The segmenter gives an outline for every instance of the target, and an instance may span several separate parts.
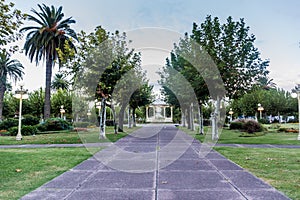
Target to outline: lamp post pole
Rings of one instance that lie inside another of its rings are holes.
[[[22,140],[21,128],[22,112],[22,99],[26,99],[27,97],[27,90],[26,90],[22,87],[25,85],[21,84],[20,85],[20,89],[15,91],[15,97],[20,99],[19,102],[19,117],[18,128],[18,132],[16,138],[16,140]]]
[[[298,100],[298,135],[297,140],[300,140],[300,84],[298,84],[295,88],[295,89],[291,95],[293,98],[297,98]]]

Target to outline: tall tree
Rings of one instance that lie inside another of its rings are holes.
[[[153,86],[149,86],[148,83],[146,83],[143,85],[137,90],[133,93],[130,99],[130,100],[129,104],[132,109],[132,113],[133,125],[135,128],[136,124],[136,119],[135,117],[136,113],[136,109],[139,107],[149,105],[152,101],[152,92]]]
[[[28,15],[28,20],[37,24],[36,26],[30,26],[22,28],[21,32],[29,31],[27,35],[25,45],[24,43],[25,54],[28,55],[31,61],[35,60],[37,66],[43,57],[46,61],[46,74],[45,95],[44,118],[49,118],[51,113],[51,104],[50,100],[51,94],[50,92],[51,86],[52,69],[57,59],[61,65],[61,63],[58,54],[58,49],[64,51],[64,47],[66,40],[71,48],[76,49],[70,38],[73,38],[77,40],[77,36],[74,30],[70,28],[70,24],[76,23],[71,17],[64,19],[64,15],[62,12],[62,6],[57,9],[53,6],[49,7],[44,4],[42,6],[38,4],[40,10],[39,12],[34,9],[31,11],[37,16]]]
[[[3,49],[1,53],[0,51],[0,120],[2,120],[3,102],[5,92],[7,88],[7,79],[10,78],[14,81],[16,82],[18,80],[22,79],[23,77],[24,72],[23,71],[24,67],[23,66],[18,60],[12,59],[11,59],[9,54]]]
[[[54,80],[53,80],[51,85],[52,89],[57,90],[61,89],[64,90],[68,90],[69,88],[69,83],[64,74],[60,73],[59,73],[55,75]]]

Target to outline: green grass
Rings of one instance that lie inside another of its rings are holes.
[[[300,141],[297,140],[298,133],[290,133],[278,132],[274,129],[269,130],[262,133],[250,134],[246,134],[241,132],[237,130],[230,130],[227,128],[223,128],[222,132],[218,141],[218,143],[227,144],[272,144],[293,145],[300,145]],[[196,131],[191,131],[186,128],[182,127],[179,128],[183,130],[183,131],[191,135],[194,135],[194,137],[202,142],[203,142],[205,138],[209,140],[206,141],[210,142],[211,138],[211,132],[210,127],[205,127],[205,135],[195,135]]]
[[[294,149],[272,148],[268,149],[258,148],[243,148],[221,147],[215,147],[214,149],[242,167],[246,169],[262,179],[277,189],[284,193],[292,199],[300,199],[300,158],[300,149]]]
[[[43,134],[32,136],[23,136],[23,139],[20,141],[16,141],[16,140],[15,136],[0,136],[0,145],[24,144],[74,144],[90,142],[114,142],[141,127],[134,127],[130,129],[126,128],[124,128],[124,133],[120,132],[117,134],[113,134],[113,127],[108,127],[107,126],[106,131],[107,140],[101,140],[101,141],[98,139],[99,135],[98,129],[93,129],[88,132],[66,132],[47,134]]]
[[[17,199],[35,189],[50,180],[90,157],[92,155],[84,148],[38,148],[34,149],[0,149],[0,192],[0,200],[8,200]],[[17,169],[21,170],[20,172],[16,172]]]

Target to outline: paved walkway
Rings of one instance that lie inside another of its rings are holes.
[[[154,125],[144,127],[133,134],[122,139],[112,145],[97,153],[92,157],[40,187],[34,191],[24,196],[22,200],[33,199],[70,199],[74,200],[91,199],[107,199],[111,200],[118,199],[134,199],[165,200],[169,199],[188,200],[209,200],[230,199],[234,200],[245,199],[284,200],[289,198],[266,183],[259,179],[224,157],[215,151],[211,151],[204,145],[193,139],[173,126],[167,125],[162,126]]]

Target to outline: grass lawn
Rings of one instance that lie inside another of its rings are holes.
[[[47,134],[41,134],[33,136],[23,136],[23,139],[20,141],[16,141],[15,136],[0,136],[0,145],[23,144],[72,144],[92,142],[114,142],[141,127],[134,127],[130,129],[126,128],[125,126],[124,131],[125,132],[119,132],[118,134],[114,134],[113,127],[106,127],[107,140],[100,140],[98,139],[99,135],[98,129],[93,129],[87,132],[66,132]]]
[[[300,141],[297,140],[297,137],[298,133],[293,133],[277,132],[277,130],[273,129],[269,129],[269,130],[262,133],[250,134],[246,134],[247,135],[249,137],[242,137],[243,134],[245,135],[245,134],[241,132],[237,130],[230,130],[227,128],[223,128],[222,132],[219,139],[217,143],[230,144],[274,144],[295,145],[300,145]],[[183,130],[183,131],[191,135],[194,135],[196,139],[201,140],[199,141],[203,142],[205,138],[209,141],[211,138],[211,132],[210,127],[205,127],[205,135],[195,135],[196,131],[191,131],[186,128],[182,127],[179,128]]]
[[[19,199],[19,198],[64,172],[90,157],[92,155],[84,148],[37,148],[35,149],[0,149],[0,192],[0,200],[6,200]]]
[[[270,149],[248,148],[217,147],[213,148],[228,158],[262,179],[267,182],[274,187],[284,193],[292,199],[300,199],[300,149],[287,149],[279,148],[281,149],[274,148]]]

